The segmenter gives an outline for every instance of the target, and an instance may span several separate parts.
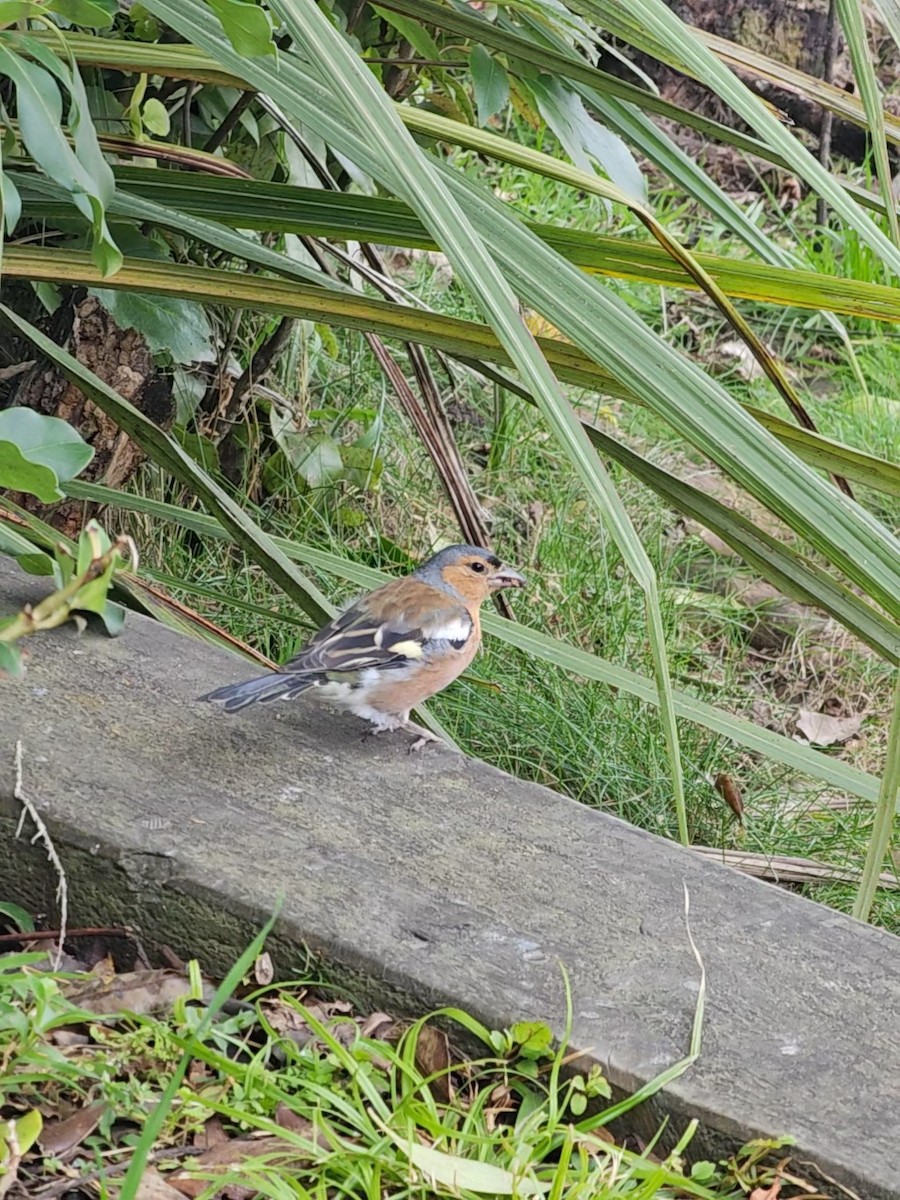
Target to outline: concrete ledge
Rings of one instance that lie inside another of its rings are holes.
[[[574,1001],[573,1044],[599,1063],[615,1085],[632,1090],[687,1052],[699,974],[683,929],[683,883],[690,889],[692,930],[707,968],[709,988],[702,1060],[641,1115],[649,1128],[667,1111],[679,1126],[696,1114],[704,1130],[691,1149],[709,1155],[754,1136],[794,1135],[799,1154],[867,1200],[900,1200],[900,940],[699,858],[665,841],[447,750],[433,748],[409,758],[401,739],[361,741],[359,724],[303,702],[227,717],[192,698],[246,673],[244,663],[131,614],[119,640],[67,628],[31,639],[28,673],[23,681],[0,681],[0,895],[51,910],[54,881],[40,850],[12,840],[19,809],[12,797],[14,740],[25,743],[25,788],[41,808],[68,870],[73,923],[128,923],[217,969],[228,964],[281,891],[286,898],[275,944],[280,971],[296,967],[306,944],[370,1001],[400,1007],[448,1003],[464,1007],[494,1027],[534,1017],[563,1030],[565,1012],[560,963],[568,970]],[[0,614],[40,597],[44,585],[0,558]]]

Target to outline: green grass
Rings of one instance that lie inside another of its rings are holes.
[[[19,1188],[31,1195],[63,1182],[131,1199],[150,1183],[145,1174],[148,1163],[164,1178],[180,1171],[205,1199],[233,1187],[259,1198],[312,1197],[427,1198],[517,1192],[558,1198],[734,1200],[774,1180],[773,1155],[780,1143],[752,1143],[719,1162],[703,1162],[691,1146],[696,1122],[637,1153],[633,1139],[611,1141],[605,1128],[614,1117],[625,1118],[640,1096],[612,1101],[609,1085],[597,1069],[581,1076],[564,1071],[566,1045],[553,1047],[549,1028],[529,1021],[495,1032],[453,1008],[411,1021],[358,1011],[330,988],[311,991],[304,980],[259,987],[251,978],[256,947],[247,951],[210,1003],[193,963],[175,1000],[173,971],[121,975],[53,972],[41,953],[0,956],[0,1110],[0,1179],[11,1120],[15,1120],[23,1159],[15,1165]],[[31,1135],[47,1123],[94,1107],[94,1117],[53,1148]],[[156,1008],[152,1017],[127,1011],[136,1004]],[[200,1155],[206,1145],[217,1146],[217,1164]]]
[[[529,589],[513,600],[518,620],[626,665],[650,670],[642,601],[602,523],[533,410],[459,369],[444,396],[476,493],[491,515],[495,546],[529,575]],[[659,575],[673,679],[716,704],[749,716],[765,703],[773,724],[787,733],[796,711],[827,702],[866,717],[859,739],[832,752],[877,773],[882,760],[892,678],[886,666],[846,637],[785,634],[783,646],[762,651],[753,642],[762,614],[718,594],[723,582],[750,575],[679,529],[677,516],[614,464],[609,467]],[[469,676],[432,702],[435,713],[464,750],[667,837],[676,834],[662,733],[657,714],[639,703],[489,641]],[[397,410],[359,335],[315,341],[304,328],[277,384],[302,412],[363,405],[384,417],[375,453],[384,463],[377,490],[341,485],[312,492],[293,481],[258,505],[240,496],[268,531],[311,542],[396,573],[440,542],[460,540],[454,520],[425,452]],[[842,867],[861,867],[870,823],[865,808],[835,811],[821,787],[683,722],[681,732],[692,841],[704,844],[807,857]],[[871,321],[848,327],[866,391],[822,317],[745,304],[750,319],[792,370],[821,432],[888,458],[900,459],[900,423],[893,385],[900,368],[900,339]],[[304,637],[302,625],[230,607],[229,596],[264,611],[283,606],[283,597],[233,550],[136,518],[133,527],[146,565],[221,593],[220,603],[185,593],[183,598],[277,661],[286,659]],[[734,341],[717,310],[702,295],[608,281],[652,324],[701,360],[714,361],[722,340]],[[495,166],[490,181],[528,217],[591,228],[609,224],[627,228],[630,219],[558,186],[505,166]],[[703,466],[650,411],[570,389],[571,400],[650,457],[684,473]],[[422,255],[402,271],[402,281],[427,303],[454,315],[475,316],[470,301]],[[671,194],[656,205],[674,231],[703,249],[722,249],[723,232]],[[788,218],[819,268],[837,270],[833,240],[811,229],[812,201]],[[751,403],[783,412],[767,382],[745,381],[729,362],[722,364],[728,388]],[[742,831],[711,783],[723,771],[742,789],[747,820]],[[245,433],[249,449],[244,478],[259,480],[259,447],[267,435],[264,412]],[[900,525],[900,504],[885,495],[860,494],[859,499],[893,527]],[[816,884],[808,894],[849,911],[853,886]],[[875,918],[900,931],[900,898],[886,891],[879,901]],[[164,495],[159,477],[148,470],[140,485],[156,497]],[[853,270],[864,271],[869,252],[852,242]],[[349,421],[337,435],[349,442],[365,428]],[[316,356],[298,388],[296,364],[308,362],[310,344]],[[317,582],[339,601],[348,595],[322,577]]]

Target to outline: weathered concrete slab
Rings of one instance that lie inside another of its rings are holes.
[[[460,1004],[494,1027],[527,1017],[564,1027],[563,963],[574,999],[573,1039],[622,1087],[634,1088],[686,1053],[699,975],[684,932],[683,884],[690,889],[692,929],[707,968],[709,990],[702,1059],[645,1116],[701,1117],[706,1154],[750,1136],[792,1134],[805,1158],[870,1200],[900,1198],[900,940],[703,860],[650,835],[442,748],[407,757],[402,741],[360,740],[360,725],[303,702],[227,717],[192,698],[247,672],[243,663],[132,615],[121,640],[76,635],[72,627],[33,639],[25,681],[0,681],[0,895],[51,905],[53,881],[40,850],[11,840],[19,812],[12,798],[14,741],[25,743],[25,787],[41,808],[67,865],[73,922],[135,924],[186,954],[204,954],[211,967],[226,965],[282,891],[286,897],[277,942],[282,968],[297,965],[305,942],[378,1003]],[[0,559],[0,612],[8,612],[43,586]]]

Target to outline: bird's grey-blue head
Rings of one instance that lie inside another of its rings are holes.
[[[480,603],[492,593],[504,588],[525,586],[526,580],[520,573],[504,563],[491,551],[473,545],[459,544],[441,550],[417,569],[413,574],[432,586],[438,587],[469,602]]]

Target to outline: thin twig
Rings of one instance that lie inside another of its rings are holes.
[[[823,50],[822,79],[829,84],[833,82],[834,70],[840,31],[840,25],[836,16],[836,0],[829,0]],[[820,163],[826,170],[830,169],[831,148],[834,119],[834,113],[829,109],[823,109],[820,123],[818,155]],[[816,224],[824,227],[827,217],[827,207],[825,199],[821,195],[817,198],[816,209]]]
[[[38,1190],[32,1194],[42,1200],[53,1200],[76,1188],[83,1188],[87,1185],[125,1174],[130,1166],[131,1157],[122,1162],[91,1170],[79,1176],[59,1181]],[[150,1164],[171,1159],[179,1160],[204,1154],[206,1148],[201,1146],[181,1146],[164,1148],[149,1152],[145,1161]]]
[[[77,938],[94,937],[114,937],[135,940],[134,931],[127,927],[86,927],[65,931],[65,940],[70,941]],[[30,942],[60,938],[63,931],[59,929],[51,930],[34,930],[0,934],[0,946],[20,942]]]
[[[43,842],[49,859],[57,872],[58,882],[56,897],[60,907],[60,917],[59,940],[52,962],[54,970],[58,970],[62,961],[63,947],[66,936],[68,909],[68,889],[65,871],[46,826],[32,801],[25,795],[23,783],[23,746],[21,740],[17,740],[15,750],[15,780],[13,796],[24,807],[15,834],[16,839],[21,835],[26,815],[30,816],[36,828],[36,832],[30,840],[32,845],[39,840]]]
[[[243,407],[245,396],[253,390],[254,386],[263,380],[271,368],[275,359],[289,339],[296,323],[295,318],[284,316],[270,335],[265,338],[252,357],[248,365],[235,382],[225,407],[217,417],[214,437],[216,442],[225,436],[240,417]]]
[[[256,93],[244,90],[203,147],[205,153],[212,154],[220,147],[236,126],[242,115],[254,100]]]

